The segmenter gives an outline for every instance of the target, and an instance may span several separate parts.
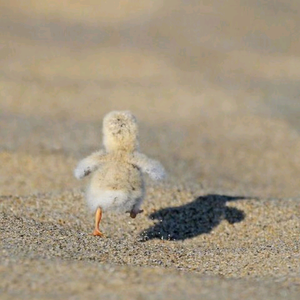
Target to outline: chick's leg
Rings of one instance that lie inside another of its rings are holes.
[[[136,210],[132,209],[130,212],[130,216],[131,218],[135,218],[137,214],[141,213],[144,211],[139,209],[140,210]]]
[[[97,236],[103,237],[105,235],[100,231],[99,227],[102,217],[102,211],[100,207],[98,207],[95,214],[95,228],[92,235]]]

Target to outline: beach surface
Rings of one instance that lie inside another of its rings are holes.
[[[86,0],[84,5],[74,1],[29,1],[26,5],[14,0],[9,1],[0,0],[0,224],[0,287],[1,299],[156,299],[299,299],[300,295],[300,51],[300,5],[297,0],[279,1],[170,1],[106,1]],[[163,163],[169,176],[158,184],[147,178],[147,194],[143,206],[144,212],[132,220],[128,215],[104,214],[101,227],[107,238],[92,237],[93,219],[85,204],[84,190],[90,178],[78,182],[73,176],[73,170],[79,160],[102,147],[102,118],[109,110],[131,110],[139,122],[141,151]]]

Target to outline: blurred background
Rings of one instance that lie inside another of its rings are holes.
[[[296,0],[230,0],[226,1],[204,0],[109,0],[68,0],[36,1],[0,0],[0,90],[0,194],[23,194],[67,189],[79,186],[72,176],[72,170],[77,160],[100,147],[102,118],[110,110],[130,109],[140,121],[142,151],[161,160],[170,174],[169,180],[194,185],[207,191],[238,194],[290,197],[299,196],[300,154],[300,101],[300,61],[299,16],[300,2]]]

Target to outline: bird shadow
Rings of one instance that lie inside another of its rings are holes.
[[[176,207],[170,207],[158,210],[150,215],[149,218],[158,220],[155,224],[142,232],[140,234],[142,241],[145,241],[153,239],[174,240],[185,240],[202,234],[211,232],[214,228],[220,224],[222,220],[226,220],[231,224],[239,222],[245,219],[245,214],[242,210],[232,207],[226,206],[227,203],[239,200],[246,199],[246,197],[238,197],[212,194],[204,196],[200,196],[193,201],[184,205]]]

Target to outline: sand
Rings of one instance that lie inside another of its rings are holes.
[[[264,1],[188,1],[139,1],[138,5],[125,1],[102,2],[89,0],[83,8],[73,1],[50,1],[31,1],[26,7],[15,1],[0,1],[0,61],[0,216],[1,228],[0,287],[1,299],[188,299],[300,299],[300,196],[299,189],[300,167],[300,103],[298,98],[300,74],[299,3],[294,0],[272,3]],[[77,182],[72,173],[77,161],[101,147],[101,125],[103,116],[112,109],[129,109],[138,117],[142,152],[161,161],[168,172],[168,178],[159,184],[147,179],[147,195],[143,206],[144,212],[133,219],[126,215],[104,214],[101,228],[106,235],[105,239],[92,237],[93,217],[86,208],[84,190],[89,178]]]

